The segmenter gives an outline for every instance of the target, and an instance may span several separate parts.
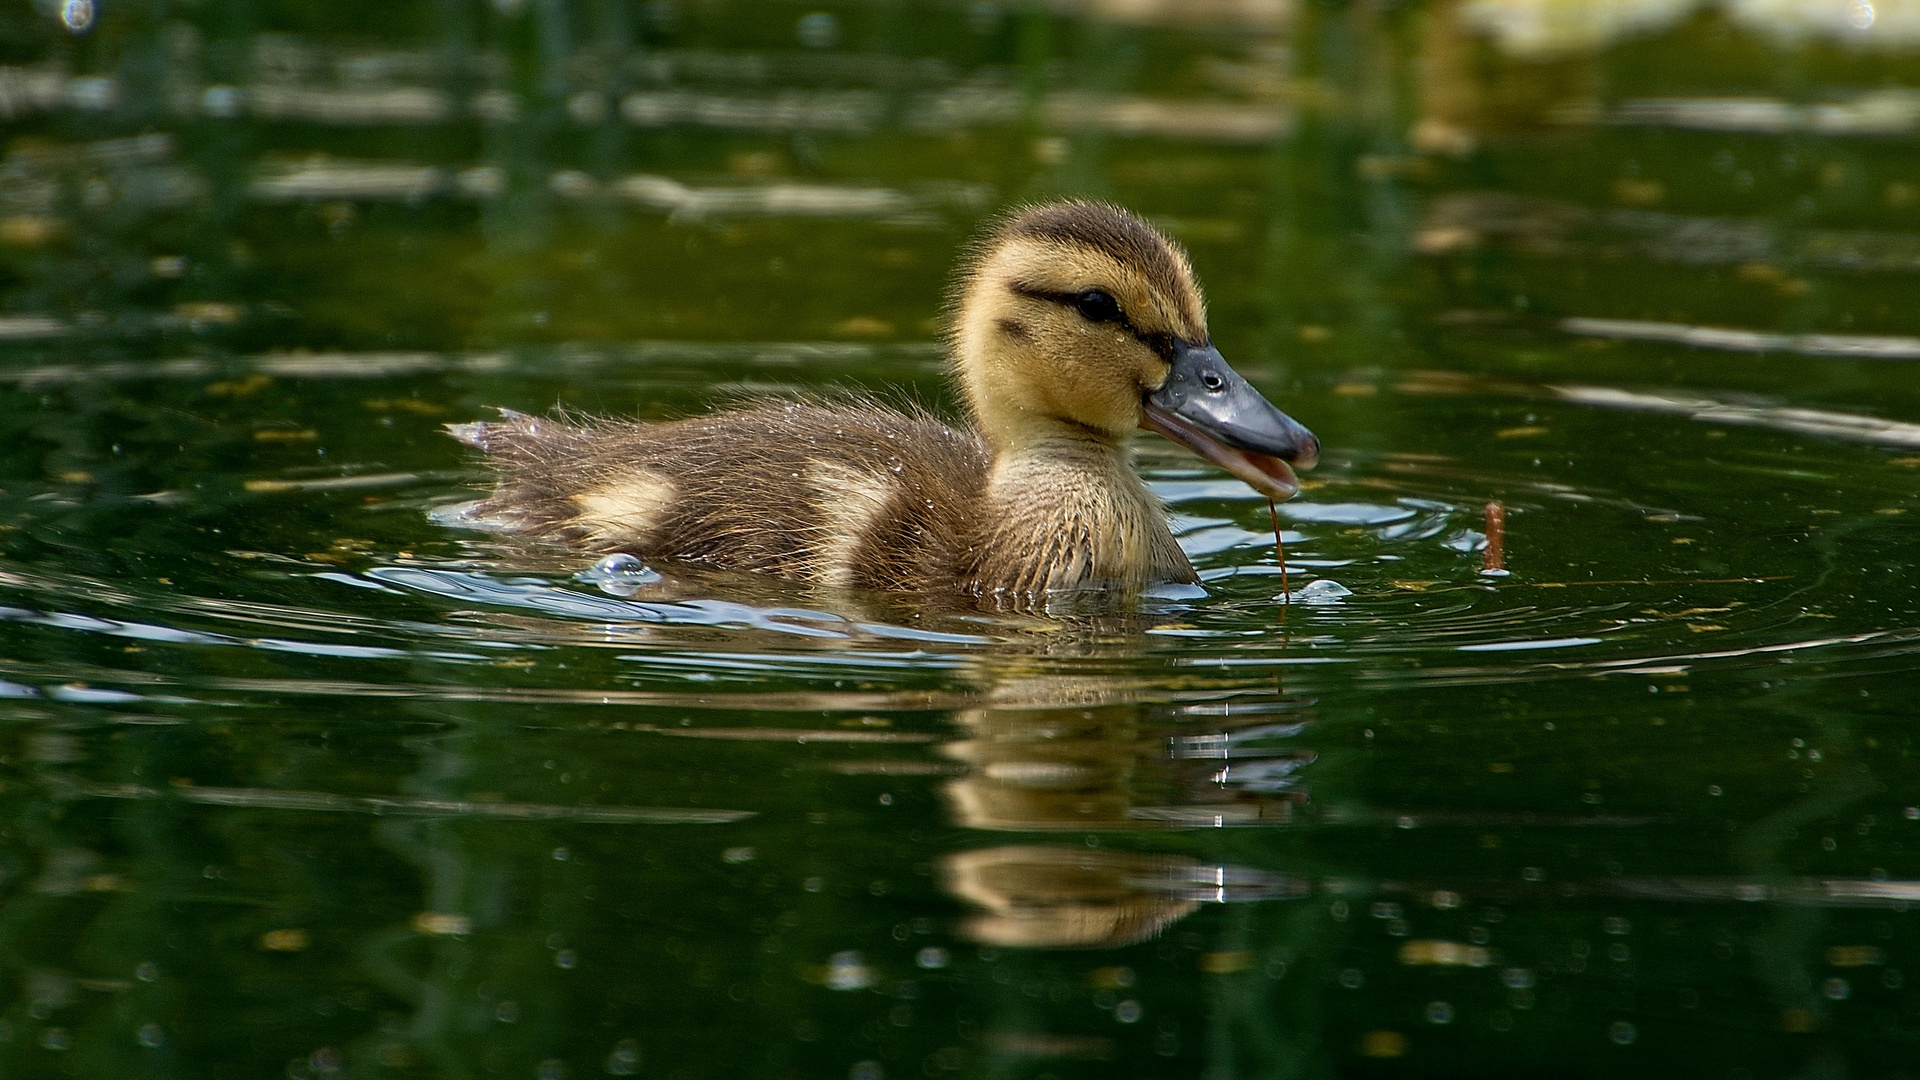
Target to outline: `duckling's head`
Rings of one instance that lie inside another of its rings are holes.
[[[978,245],[956,288],[950,336],[958,378],[984,434],[1003,453],[1067,436],[1121,444],[1142,428],[1165,435],[1230,471],[1270,498],[1286,499],[1299,490],[1290,463],[1309,468],[1318,458],[1318,443],[1311,433],[1273,406],[1229,366],[1210,343],[1201,293],[1184,251],[1142,219],[1109,203],[1067,201],[1032,207],[1007,216]]]

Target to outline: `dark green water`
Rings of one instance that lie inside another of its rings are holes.
[[[0,14],[0,1067],[6,1077],[1191,1077],[1446,1076],[1913,1077],[1920,1039],[1920,768],[1915,765],[1920,543],[1920,38],[1901,4],[1047,4],[553,1],[5,3]],[[439,427],[501,406],[677,416],[745,391],[884,386],[950,408],[935,331],[948,265],[981,219],[1006,204],[1068,192],[1123,200],[1185,241],[1210,292],[1214,339],[1247,376],[1324,439],[1326,460],[1284,514],[1295,602],[1284,610],[1263,502],[1157,439],[1140,455],[1208,589],[1063,620],[968,614],[662,566],[657,581],[579,577],[590,561],[440,526],[430,513],[481,491],[484,474]],[[1487,503],[1504,507],[1506,576],[1483,575]]]

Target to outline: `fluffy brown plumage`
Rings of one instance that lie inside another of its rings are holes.
[[[449,426],[455,437],[486,452],[500,477],[495,491],[467,514],[473,523],[601,554],[618,552],[771,573],[819,585],[1004,596],[1092,586],[1134,591],[1158,582],[1196,580],[1157,503],[1130,466],[1129,444],[1190,355],[1210,356],[1202,300],[1183,252],[1143,221],[1109,204],[1070,202],[1037,207],[1003,219],[973,253],[961,276],[951,320],[954,370],[975,422],[967,427],[865,401],[781,400],[665,423],[506,415],[502,421]],[[1176,430],[1173,435],[1258,485],[1289,471],[1275,459],[1223,448]]]

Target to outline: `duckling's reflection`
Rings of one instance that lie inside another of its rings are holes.
[[[1206,902],[1226,902],[1306,895],[1306,885],[1297,879],[1243,868],[1210,865],[1185,857],[1040,846],[1010,845],[956,853],[943,860],[944,885],[951,894],[984,910],[961,924],[960,932],[969,939],[985,945],[1020,947],[1119,947],[1150,939]]]
[[[1313,701],[1269,691],[1251,691],[1159,704],[1142,703],[1139,689],[1126,679],[1032,675],[1004,679],[988,691],[985,705],[958,713],[955,723],[969,736],[943,746],[944,753],[970,766],[968,773],[947,785],[946,796],[958,822],[968,827],[1005,830],[1139,829],[1156,825],[1233,825],[1286,823],[1307,794],[1298,774],[1316,755],[1293,741],[1311,725]]]
[[[1311,725],[1312,702],[1268,691],[1173,703],[1145,704],[1127,679],[1008,674],[991,687],[985,704],[956,717],[967,736],[942,748],[970,769],[944,789],[951,810],[960,825],[991,830],[1086,832],[1283,823],[1307,796],[1299,773],[1316,755],[1292,741]],[[960,926],[964,936],[986,945],[1035,947],[1118,947],[1148,939],[1206,903],[1304,894],[1304,884],[1279,875],[1169,855],[1047,845],[1006,845],[964,851],[943,859],[943,881],[949,893],[983,911]]]

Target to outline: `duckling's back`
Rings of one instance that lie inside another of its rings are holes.
[[[499,485],[469,516],[487,527],[606,553],[689,560],[726,568],[768,572],[829,586],[915,590],[951,588],[965,577],[991,459],[979,437],[919,412],[904,412],[862,403],[779,401],[677,421],[642,423],[567,418],[560,421],[509,413],[499,422],[451,425],[455,438],[488,452],[500,474]]]

